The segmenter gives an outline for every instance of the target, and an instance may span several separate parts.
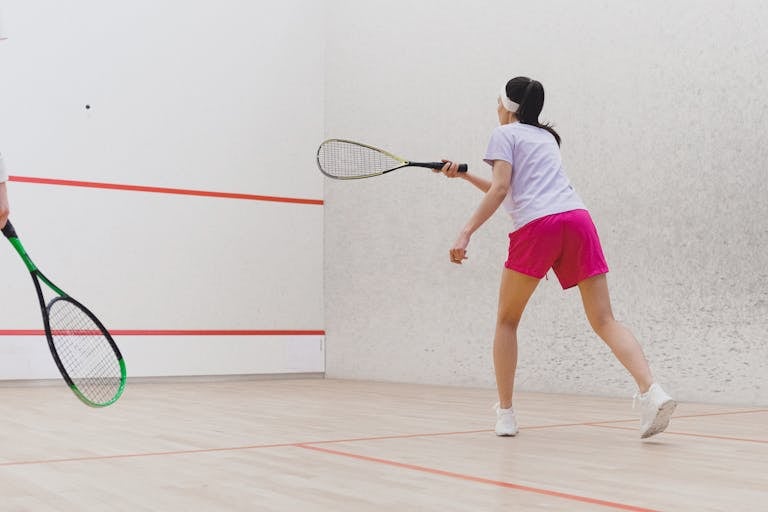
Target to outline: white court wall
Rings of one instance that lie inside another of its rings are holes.
[[[276,3],[224,0],[216,3],[142,0],[126,3],[89,0],[75,2],[4,0],[2,7],[8,40],[0,44],[0,147],[12,176],[86,181],[280,197],[288,202],[168,194],[9,182],[12,219],[31,257],[52,280],[93,309],[110,329],[133,335],[115,335],[126,359],[129,376],[320,372],[324,369],[322,289],[322,183],[312,155],[323,132],[324,27],[321,4],[308,0],[292,0]],[[46,378],[58,375],[41,336],[18,336],[15,331],[41,329],[39,311],[29,276],[9,244],[0,253],[3,285],[0,301],[0,379]]]
[[[659,381],[681,400],[768,405],[768,145],[763,141],[768,130],[768,39],[764,25],[768,12],[765,2],[544,0],[535,2],[475,1],[330,1],[329,6],[325,136],[358,139],[416,160],[447,158],[467,161],[476,173],[491,175],[481,159],[496,118],[496,96],[501,85],[511,76],[526,75],[542,81],[548,94],[542,119],[554,121],[562,136],[565,168],[595,219],[611,269],[609,276],[615,314],[639,337]],[[447,254],[459,230],[481,198],[469,184],[446,180],[425,170],[407,169],[380,178],[355,182],[325,182],[325,290],[328,376],[442,384],[494,386],[491,351],[499,276],[506,254],[508,219],[499,211],[473,238],[465,266],[450,265]],[[577,290],[562,292],[552,274],[536,291],[520,327],[519,390],[626,396],[636,391],[631,379],[592,332],[583,315]]]

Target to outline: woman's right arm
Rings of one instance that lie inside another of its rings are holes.
[[[442,169],[433,170],[436,172],[442,172],[446,177],[451,178],[459,177],[470,183],[484,193],[487,193],[491,186],[491,181],[472,174],[468,172],[462,173],[458,173],[458,164],[452,162],[447,160],[442,160],[445,164]]]
[[[485,179],[468,173],[461,173],[460,177],[467,181],[476,187],[484,193],[487,193],[491,186],[491,181]]]

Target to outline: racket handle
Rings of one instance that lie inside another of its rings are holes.
[[[418,165],[421,166],[433,169],[441,169],[446,164],[443,162],[427,162],[419,164]],[[458,172],[462,173],[466,173],[468,170],[468,164],[459,164]],[[414,163],[411,165],[416,165],[418,164]]]
[[[7,220],[2,232],[7,238],[18,238],[14,228],[10,221],[11,220]]]

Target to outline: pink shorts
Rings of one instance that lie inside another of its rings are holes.
[[[549,269],[553,269],[563,289],[567,289],[590,277],[608,272],[608,268],[594,224],[587,210],[580,209],[551,215],[534,220],[510,234],[509,255],[504,267],[538,279],[544,277]]]

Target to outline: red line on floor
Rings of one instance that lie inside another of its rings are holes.
[[[5,466],[28,465],[68,462],[96,461],[101,460],[159,456],[177,455],[198,454],[232,451],[241,451],[265,448],[288,447],[298,447],[308,445],[362,441],[370,441],[388,439],[394,439],[418,437],[429,437],[484,432],[491,432],[488,430],[473,431],[412,434],[344,439],[311,441],[274,444],[254,445],[199,449],[134,453],[107,455],[99,455],[54,459],[45,459],[25,461],[14,461],[0,462],[0,467]]]
[[[478,430],[473,430],[450,432],[427,433],[405,434],[397,435],[379,436],[341,439],[296,443],[303,445],[309,445],[328,444],[354,442],[367,441],[390,440],[414,438],[431,437],[472,434],[481,433],[489,433],[493,431],[490,429],[482,429]]]
[[[553,428],[563,428],[568,427],[583,426],[588,425],[591,423],[580,422],[575,423],[553,424],[536,425],[532,426],[521,426],[519,430],[539,430]],[[624,421],[635,421],[633,420],[621,420]]]
[[[492,433],[492,429],[479,429],[475,430],[423,433],[393,435],[310,441],[275,444],[253,445],[200,449],[136,453],[54,459],[44,460],[0,462],[0,467],[5,466],[40,464],[64,462],[93,461],[99,460],[157,456],[195,454],[248,450],[264,448],[287,447],[301,447],[305,448],[322,444],[346,443],[367,441],[460,435],[484,433]],[[614,422],[584,422],[580,423],[551,424],[528,426],[521,427],[521,430],[535,430],[581,426],[612,428],[626,430],[636,430],[632,427],[612,426],[605,424]],[[675,433],[679,435],[698,436],[708,438],[756,442],[752,439],[729,438],[722,436],[713,436],[685,433]],[[736,411],[732,414],[737,414],[756,412],[768,412],[768,410],[749,410],[747,411]],[[700,416],[708,416],[715,415],[714,413],[705,413]],[[616,422],[637,421],[635,420],[617,420]],[[687,418],[697,417],[690,414]],[[731,414],[725,412],[720,414]],[[761,443],[766,442],[757,440]]]
[[[110,329],[110,333],[115,336],[284,336],[325,335],[325,330],[139,330],[117,329]],[[36,329],[6,329],[0,331],[0,336],[45,336],[44,330]]]
[[[480,483],[558,498],[616,509],[637,512],[654,512],[653,509],[646,508],[566,493],[495,480],[411,464],[335,450],[309,445],[298,445],[298,447],[334,455],[387,465],[394,467],[462,480]]]
[[[684,432],[679,432],[667,430],[662,435],[669,435],[686,436],[691,437],[712,439],[734,441],[768,444],[768,440],[734,437]],[[607,428],[623,430],[637,430],[631,427],[625,427],[614,425],[592,424],[587,425],[599,428]]]
[[[683,415],[674,415],[673,418],[680,419],[716,416],[737,415],[744,414],[763,413],[768,412],[768,409],[748,409],[750,410],[730,411],[726,411],[710,413],[702,413]],[[594,426],[620,423],[637,422],[639,419],[628,419],[626,420],[619,420],[599,421],[585,422],[577,425],[594,425]],[[570,425],[562,425],[566,427]]]
[[[89,456],[41,460],[18,461],[0,462],[0,467],[31,465],[37,465],[54,463],[73,462],[82,462],[103,460],[161,456],[198,454],[246,450],[266,448],[289,447],[295,447],[297,443],[282,443],[280,444],[270,444],[232,447],[196,449],[172,451],[150,452],[127,454],[121,454],[94,456]]]
[[[120,184],[61,179],[18,176],[10,176],[9,181],[28,183],[75,187],[156,193],[221,198],[301,204],[318,205],[323,205],[324,201],[319,199],[298,198],[235,193],[173,188],[149,186]]]
[[[767,413],[768,409],[748,409],[750,410],[732,411],[728,411],[709,413],[704,413],[685,415],[674,415],[673,418],[693,418],[713,416],[717,416],[736,415],[740,414],[763,413]]]

